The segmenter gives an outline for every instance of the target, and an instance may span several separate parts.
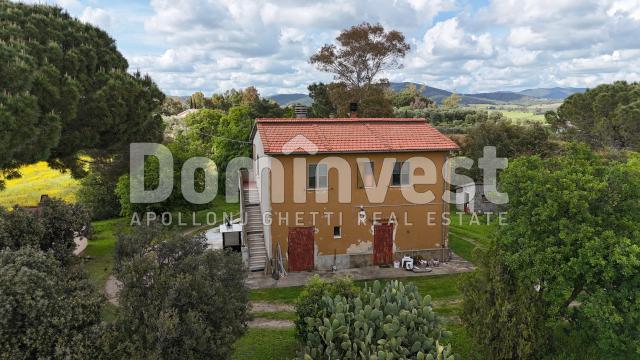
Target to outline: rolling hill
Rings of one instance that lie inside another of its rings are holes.
[[[523,90],[518,92],[508,91],[501,91],[465,94],[461,94],[461,104],[465,105],[476,104],[527,104],[544,101],[561,101],[572,94],[584,92],[586,88],[557,87],[552,88],[536,88]],[[390,88],[394,91],[400,91],[410,85],[415,85],[418,89],[422,89],[422,94],[427,97],[440,104],[444,99],[452,94],[452,92],[445,90],[417,83],[407,82],[390,82]],[[282,105],[298,104],[309,105],[313,102],[307,94],[299,93],[273,95],[268,97]]]

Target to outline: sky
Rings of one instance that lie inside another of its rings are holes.
[[[79,19],[104,29],[116,40],[118,48],[129,61],[130,69],[150,74],[164,92],[170,95],[186,95],[202,90],[206,96],[229,89],[256,86],[262,95],[297,92],[306,93],[308,84],[319,81],[330,82],[333,76],[316,70],[307,59],[325,43],[332,43],[341,30],[366,21],[403,32],[412,49],[403,61],[404,67],[381,75],[391,81],[410,81],[461,93],[482,92],[558,86],[589,87],[617,80],[640,81],[640,0],[389,0],[149,0],[38,0],[57,4]]]

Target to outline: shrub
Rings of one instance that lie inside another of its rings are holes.
[[[15,251],[6,249],[0,252],[0,359],[94,359],[99,351],[100,317],[101,299],[84,276],[73,268],[63,268],[50,251],[46,253],[30,247],[25,247]]]
[[[130,241],[134,244],[130,248],[121,247],[117,277],[124,284],[119,298],[120,310],[116,319],[107,334],[107,346],[112,359],[227,359],[231,356],[234,342],[245,333],[248,318],[248,291],[244,284],[246,270],[239,254],[218,250],[207,250],[204,237],[189,237],[176,233],[164,233],[151,239],[146,236],[147,228],[140,226],[127,235],[122,235],[119,242]],[[143,252],[139,250],[144,243],[148,244]]]
[[[296,323],[296,331],[298,336],[304,341],[306,340],[306,324],[305,319],[308,317],[314,318],[319,316],[322,310],[321,301],[324,296],[328,296],[332,298],[339,295],[348,299],[351,299],[358,295],[359,289],[354,284],[350,277],[338,277],[332,282],[328,282],[322,279],[318,275],[314,275],[308,281],[296,302],[296,313],[298,316]]]
[[[75,246],[74,237],[76,232],[89,232],[91,215],[87,209],[80,205],[71,205],[57,199],[46,199],[36,213],[32,213],[18,207],[9,212],[0,210],[0,247],[16,250],[22,247],[28,246],[37,247],[44,251],[53,250],[55,257],[59,260],[66,263],[71,257]]]
[[[81,186],[77,194],[78,202],[90,209],[94,219],[99,220],[112,218],[118,216],[120,212],[120,205],[119,200],[115,193],[115,181],[110,180],[104,175],[97,171],[93,171],[80,181]]]
[[[320,315],[314,318],[310,317],[305,319],[307,335],[302,354],[305,359],[375,359],[379,360],[394,359],[455,359],[450,346],[442,346],[439,341],[451,334],[440,328],[440,322],[431,306],[430,296],[421,297],[414,284],[405,285],[397,281],[392,281],[383,286],[377,280],[372,287],[365,287],[356,298],[348,299],[339,295],[332,297],[324,295],[320,303]]]

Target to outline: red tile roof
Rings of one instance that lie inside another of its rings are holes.
[[[256,119],[256,130],[260,137],[266,154],[307,153],[380,152],[435,151],[450,151],[459,149],[456,144],[422,119],[407,118],[269,118]]]

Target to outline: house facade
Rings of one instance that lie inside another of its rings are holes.
[[[252,135],[254,177],[241,180],[243,212],[251,269],[258,270],[260,264],[280,255],[287,271],[322,270],[389,264],[405,255],[448,260],[449,254],[446,222],[441,220],[449,205],[442,199],[448,185],[444,180],[448,170],[447,160],[450,152],[458,149],[455,143],[421,119],[340,118],[322,119],[295,118],[291,119],[257,119]]]

